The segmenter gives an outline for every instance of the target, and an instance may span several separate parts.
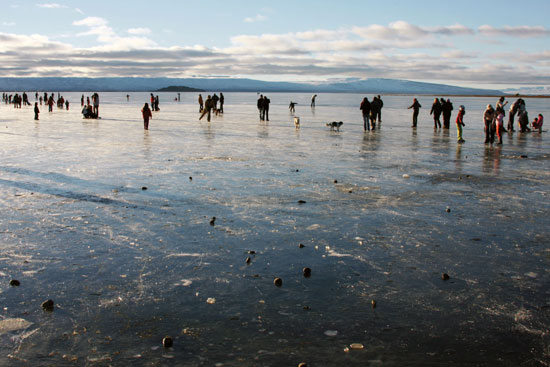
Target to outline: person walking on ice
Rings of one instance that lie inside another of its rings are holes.
[[[463,128],[465,125],[463,120],[465,112],[465,108],[462,104],[459,108],[459,111],[456,119],[457,131],[457,142],[460,144],[464,143],[465,141],[462,136]]]

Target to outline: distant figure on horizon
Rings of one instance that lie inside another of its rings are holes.
[[[199,118],[200,121],[207,113],[207,121],[210,122],[211,120],[211,111],[213,107],[212,99],[210,95],[208,95],[206,100],[204,104],[204,108],[200,117]]]
[[[260,120],[264,120],[264,106],[263,108],[264,102],[263,96],[261,93],[260,96],[258,100],[257,101],[257,107],[259,112],[259,116]]]
[[[128,102],[129,102],[130,96],[129,94],[126,95],[127,101]]]
[[[53,104],[54,106],[53,93],[49,98],[47,103],[48,105],[48,110],[49,112],[53,112]]]
[[[69,110],[69,104],[70,104],[68,100],[65,100],[66,111],[67,110]]]
[[[97,92],[92,95],[93,105],[93,113],[98,116],[99,116],[99,96]]]
[[[514,122],[516,114],[519,112],[519,107],[521,103],[521,98],[515,101],[510,105],[509,112],[508,125],[507,127],[509,132],[514,132]]]
[[[150,108],[149,107],[148,103],[145,103],[141,111],[142,113],[143,118],[144,122],[144,130],[148,130],[149,126],[149,119],[152,118],[152,112]]]
[[[503,96],[501,96],[497,102],[495,107],[495,111],[496,109],[498,111],[499,109],[503,111],[502,112],[505,116],[504,108],[508,103],[508,101],[505,101],[505,97]]]
[[[85,106],[84,105],[84,95],[82,95],[81,98],[81,107]]]
[[[380,95],[377,96],[378,100],[378,122],[380,123],[382,122],[381,117],[381,111],[383,107],[383,102]]]
[[[362,112],[364,131],[370,131],[370,124],[369,120],[371,109],[371,105],[367,97],[364,97],[360,105],[360,109]]]
[[[413,109],[412,123],[412,127],[415,128],[417,127],[417,119],[419,112],[419,108],[420,110],[421,106],[415,97],[413,100],[413,104],[407,109]]]
[[[269,121],[269,108],[270,100],[266,97],[268,96],[264,96],[263,99],[263,116],[265,119],[265,121]]]
[[[442,107],[438,99],[439,98],[435,98],[430,113],[431,116],[433,113],[434,125],[434,129],[441,128],[440,116],[442,111]]]
[[[224,107],[224,96],[222,92],[220,92],[219,103],[220,103],[220,107],[218,111],[218,112],[223,114],[224,112],[223,105]]]
[[[463,116],[464,118],[465,110],[465,106],[461,105],[456,119],[457,133],[457,142],[460,144],[464,143],[465,141],[462,136],[463,128],[464,125],[465,127]]]
[[[213,110],[216,115],[218,115],[218,104],[219,98],[215,92],[212,97]]]
[[[34,115],[34,120],[39,120],[39,115],[40,111],[38,106],[38,102],[35,102],[34,111],[35,117]]]
[[[445,129],[449,129],[450,127],[450,121],[453,108],[453,104],[451,102],[449,98],[445,101],[442,97],[440,101],[442,108],[443,119],[444,121],[443,128]]]
[[[380,103],[376,95],[370,103],[370,121],[372,130],[376,129],[376,121],[378,117],[378,115],[380,111]]]
[[[154,108],[153,108],[156,112],[160,111],[159,104],[159,97],[157,94],[154,99]]]
[[[177,101],[180,102],[181,98],[180,93],[179,91],[177,94]]]
[[[314,94],[311,99],[311,107],[314,108],[315,106],[315,102],[317,95],[318,94]]]
[[[298,103],[290,101],[289,108],[290,113],[294,113],[295,111],[295,105],[298,104]]]
[[[497,109],[496,107],[496,116],[495,120],[496,130],[496,134],[498,138],[498,142],[497,144],[501,145],[502,143],[502,136],[504,132],[508,132],[504,128],[504,110],[502,107],[498,107]]]
[[[203,98],[201,94],[200,93],[198,98],[199,108],[199,113],[201,113],[202,112],[204,107],[204,103]]]
[[[485,111],[484,112],[484,122],[485,140],[485,144],[493,144],[494,142],[494,134],[495,130],[493,124],[495,117],[495,112],[492,106],[493,105],[488,104]]]

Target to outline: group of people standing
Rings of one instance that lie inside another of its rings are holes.
[[[517,99],[510,107],[507,129],[504,127],[505,107],[508,103],[504,97],[500,97],[494,108],[489,104],[485,110],[483,116],[484,121],[485,141],[486,144],[493,144],[496,136],[497,144],[502,144],[502,137],[505,132],[513,133],[515,116],[518,115],[518,122],[521,132],[532,131],[529,127],[529,120],[525,105],[525,101],[521,98]],[[448,129],[450,124],[450,120],[453,107],[450,99],[435,98],[430,113],[433,117],[434,123],[434,129],[441,128],[440,116],[443,115],[443,128]],[[457,133],[457,141],[463,144],[462,129],[464,123],[465,107],[461,105],[456,119]],[[420,108],[422,107],[415,97],[412,105],[407,108],[413,109],[412,124],[413,129],[417,127],[417,121]],[[543,122],[543,117],[540,113],[530,125],[541,133]]]
[[[99,95],[96,91],[91,97],[91,103],[90,100],[90,96],[86,97],[86,105],[85,102],[84,95],[81,96],[81,107],[83,107],[82,112],[84,118],[89,119],[95,119],[99,118]]]
[[[509,103],[505,101],[505,97],[501,97],[496,104],[496,109],[490,104],[488,104],[484,112],[484,116],[485,144],[493,144],[495,140],[495,135],[498,140],[496,144],[502,144],[502,137],[505,132],[514,133],[514,120],[517,113],[518,119],[518,123],[520,128],[520,132],[530,132],[528,113],[525,106],[525,102],[521,97],[512,103],[509,110],[509,116],[506,130],[504,127],[505,111],[504,107]],[[533,121],[531,124],[532,128],[539,131],[539,133],[542,132],[543,119],[543,115],[539,114]]]
[[[362,112],[364,132],[365,131],[375,130],[376,126],[376,120],[380,123],[382,122],[381,117],[383,102],[380,95],[374,97],[370,103],[367,97],[364,97],[360,105],[360,109]]]
[[[210,122],[211,120],[211,115],[213,111],[216,116],[224,113],[224,106],[225,98],[222,92],[219,97],[215,92],[212,96],[208,95],[205,101],[200,93],[198,99],[200,117],[199,118],[200,121],[207,114],[207,121]]]
[[[270,99],[265,96],[261,94],[257,101],[257,106],[259,113],[259,117],[261,121],[269,121],[269,107],[271,102]]]

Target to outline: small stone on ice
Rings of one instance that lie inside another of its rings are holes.
[[[173,346],[173,341],[171,337],[167,336],[164,339],[163,337],[162,343],[164,347],[165,348],[169,348]]]
[[[278,277],[274,279],[274,285],[278,287],[281,287],[282,285],[282,279]]]
[[[304,204],[307,202],[303,200],[299,200],[298,203],[299,204]]]
[[[16,280],[17,279],[12,279],[9,284],[11,285],[9,286],[20,286],[20,281]]]
[[[216,217],[212,217],[212,219],[210,221],[210,225],[214,226],[215,225]]]
[[[209,298],[205,301],[209,304],[214,304],[216,303],[216,299],[214,298]]]
[[[311,276],[311,268],[307,267],[306,267],[304,268],[303,269],[303,274],[305,278],[306,276],[306,278]]]
[[[300,364],[299,362],[298,367],[307,367],[307,363],[303,362],[301,363]]]
[[[331,337],[333,337],[337,336],[338,332],[339,331],[333,330],[326,330],[324,333],[324,335]]]
[[[353,349],[364,349],[364,348],[363,344],[359,343],[352,343],[351,345],[350,343],[350,348]]]
[[[140,189],[145,190],[149,189],[145,186],[144,186]]]
[[[447,213],[450,213],[451,211],[450,207],[447,207],[446,210]]]
[[[251,262],[251,258],[249,257],[247,257],[245,262],[248,264],[252,263]]]
[[[443,273],[441,277],[443,281],[444,279],[445,281],[450,279],[450,277],[447,273]]]
[[[407,179],[411,177],[407,174],[403,174],[402,177],[405,179]]]
[[[299,243],[298,247],[300,248],[304,248],[306,246],[304,245],[305,244]]]
[[[43,309],[49,311],[53,311],[54,307],[54,301],[50,299],[51,300],[44,301],[41,305]]]

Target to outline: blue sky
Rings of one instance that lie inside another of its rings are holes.
[[[415,1],[270,1],[138,1],[18,1],[4,0],[0,20],[0,68],[2,76],[91,76],[196,77],[228,76],[283,81],[320,81],[351,78],[394,78],[479,87],[496,87],[501,88],[550,84],[550,29],[547,25],[550,12],[550,1]]]

